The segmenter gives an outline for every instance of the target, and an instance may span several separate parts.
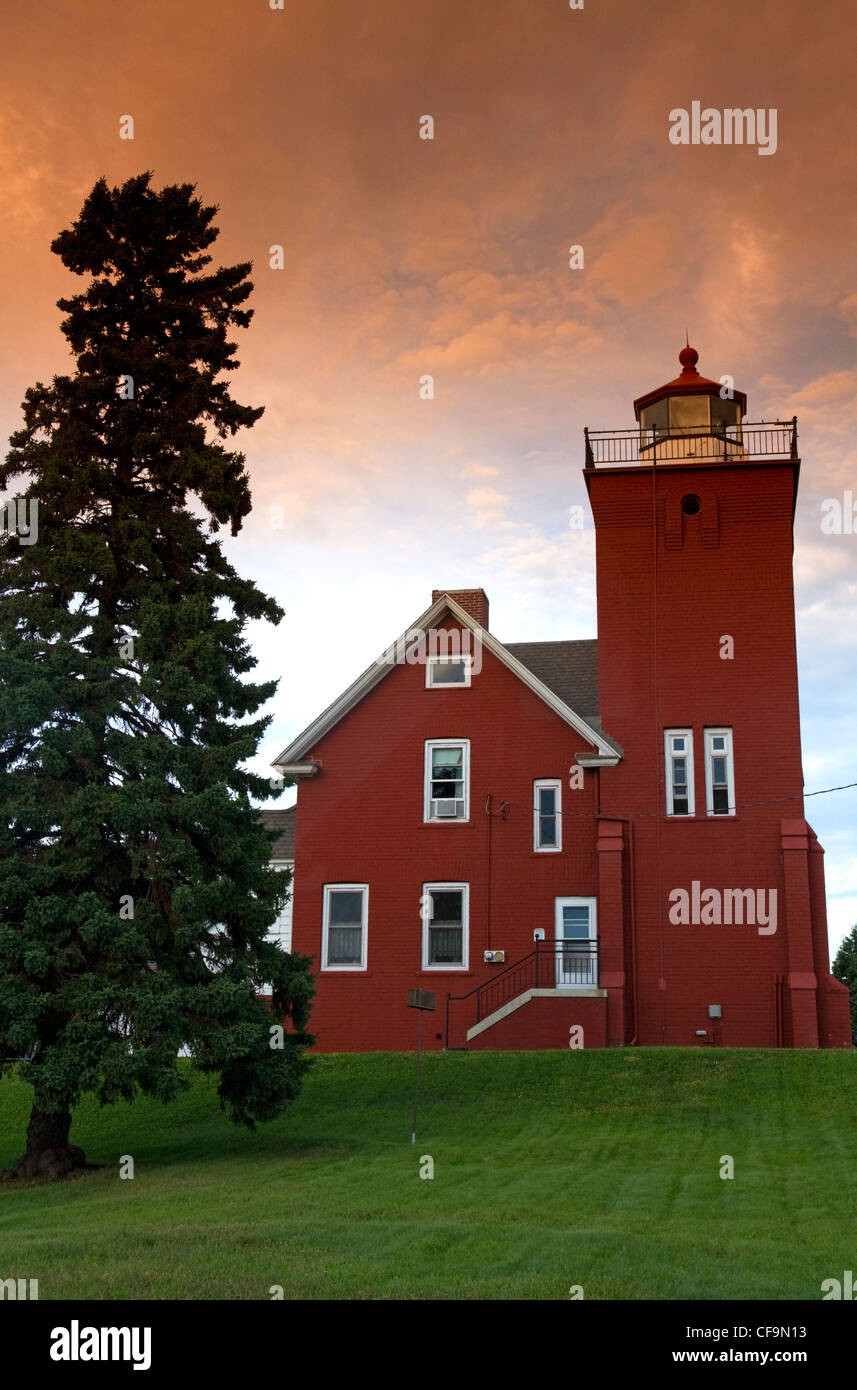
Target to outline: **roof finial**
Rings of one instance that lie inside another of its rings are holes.
[[[686,329],[686,346],[679,354],[679,361],[682,367],[684,373],[695,372],[696,366],[699,355],[695,349],[689,345],[688,335]]]

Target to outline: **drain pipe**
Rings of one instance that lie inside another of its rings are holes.
[[[635,843],[633,822],[628,817],[608,817],[619,821],[628,828],[629,861],[629,878],[630,890],[629,895],[631,960],[634,1035],[627,1046],[638,1045],[639,1030],[638,1019],[638,988],[636,934],[636,872]],[[599,797],[599,817],[600,813],[600,795]]]
[[[636,871],[634,829],[633,823],[630,819],[626,821],[628,827],[629,837],[630,914],[633,1010],[634,1008],[634,1034],[630,1042],[630,1046],[638,1045],[639,1028],[638,1017],[638,982],[636,940]]]

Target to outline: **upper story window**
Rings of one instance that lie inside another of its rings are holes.
[[[426,663],[426,688],[456,687],[467,688],[471,685],[472,658],[469,653],[453,656],[428,656]]]
[[[324,886],[322,957],[324,969],[365,969],[368,907],[368,884],[338,884]]]
[[[534,782],[534,847],[535,851],[554,852],[561,850],[562,844],[561,811],[561,782],[557,779],[539,779]]]
[[[668,816],[693,816],[694,810],[693,735],[690,729],[665,730],[666,810]]]
[[[425,761],[424,821],[468,820],[469,815],[469,740],[430,740],[426,742]]]
[[[732,743],[732,730],[728,728],[709,728],[704,730],[706,775],[706,810],[709,815],[735,815],[734,770]]]

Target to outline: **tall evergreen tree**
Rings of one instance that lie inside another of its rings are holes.
[[[832,971],[833,976],[845,984],[850,992],[850,1009],[852,1040],[857,1046],[857,925],[855,925],[842,941],[833,962]]]
[[[273,795],[267,781],[244,770],[270,718],[251,718],[277,687],[242,679],[257,665],[243,634],[248,620],[281,621],[282,609],[228,563],[215,533],[228,524],[235,536],[252,506],[243,456],[222,443],[263,413],[234,401],[223,375],[237,367],[229,329],[249,325],[250,263],[205,271],[218,230],[190,184],[154,190],[147,172],[113,189],[102,178],[87,197],[77,221],[51,244],[67,268],[90,279],[85,290],[59,302],[76,371],[28,389],[0,483],[25,474],[26,538],[8,522],[0,543],[0,745],[3,761],[0,831],[0,1065],[18,1058],[34,1093],[25,1154],[8,1175],[61,1174],[84,1160],[68,1141],[72,1108],[87,1091],[105,1104],[144,1091],[169,1100],[185,1085],[176,1054],[187,1043],[197,1068],[218,1075],[220,1100],[239,1124],[271,1118],[301,1089],[312,989],[308,958],[285,954],[264,939],[283,900],[286,879],[269,865],[271,838],[250,801]],[[273,1017],[256,993],[263,982],[272,986]],[[284,1038],[270,1030],[283,1019]]]

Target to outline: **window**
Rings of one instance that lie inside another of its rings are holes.
[[[734,773],[732,743],[732,730],[728,728],[704,730],[706,771],[706,810],[709,815],[735,815]]]
[[[366,969],[366,933],[368,901],[368,884],[324,885],[322,960],[324,969]]]
[[[470,687],[472,659],[468,653],[454,656],[429,656],[426,663],[426,688],[457,687]]]
[[[426,742],[425,768],[424,821],[467,820],[469,815],[469,740],[431,740]]]
[[[690,816],[694,815],[693,754],[693,739],[692,730],[688,729],[678,730],[665,730],[666,790],[666,810],[668,816]]]
[[[673,429],[703,429],[707,431],[710,425],[710,414],[709,397],[698,395],[681,395],[669,397],[670,422]]]
[[[422,965],[422,969],[466,969],[468,964],[468,910],[469,886],[462,883],[430,883],[423,885],[424,903]]]
[[[541,779],[534,782],[534,847],[535,851],[554,852],[561,850],[562,844],[561,811],[561,781],[553,779]]]

